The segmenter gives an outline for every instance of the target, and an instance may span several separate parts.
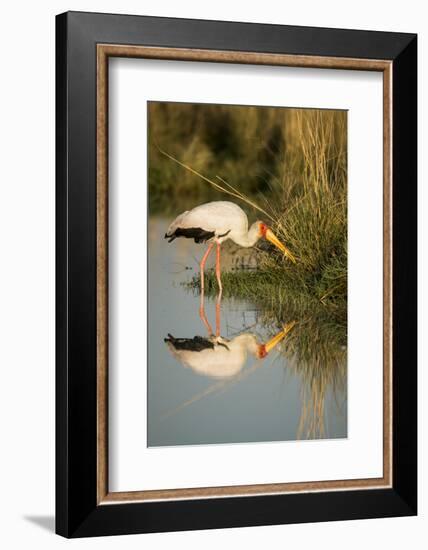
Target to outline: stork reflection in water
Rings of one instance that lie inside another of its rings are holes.
[[[248,357],[252,356],[256,359],[263,359],[281,342],[294,326],[295,322],[288,323],[273,337],[263,344],[253,333],[242,333],[232,338],[226,338],[221,335],[220,321],[221,321],[220,313],[221,296],[217,299],[216,308],[216,330],[214,334],[206,317],[203,302],[203,294],[201,294],[200,315],[209,335],[205,337],[197,335],[191,338],[176,337],[169,333],[165,341],[172,355],[185,367],[192,369],[195,373],[215,379],[231,379],[241,372],[246,363]]]

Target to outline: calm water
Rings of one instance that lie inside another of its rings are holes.
[[[148,378],[148,446],[163,446],[296,440],[308,437],[299,425],[305,407],[301,399],[304,382],[293,364],[280,353],[288,343],[286,337],[280,342],[262,359],[258,358],[259,346],[268,342],[274,335],[260,323],[261,314],[252,303],[222,298],[219,310],[215,300],[204,299],[205,324],[200,315],[200,298],[188,291],[182,283],[191,279],[198,270],[198,262],[206,247],[180,238],[169,244],[163,237],[169,221],[153,217],[149,223],[149,319]],[[325,431],[316,437],[341,438],[347,435],[347,403],[344,395],[334,395],[330,388],[326,393],[322,423]],[[227,265],[228,259],[224,258],[223,265]],[[209,335],[217,332],[218,338]]]

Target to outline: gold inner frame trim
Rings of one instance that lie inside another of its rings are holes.
[[[267,494],[384,488],[392,486],[392,286],[392,61],[350,58],[326,57],[177,48],[97,44],[97,51],[97,503],[104,506],[110,503],[211,498],[234,497]],[[374,71],[383,72],[383,476],[379,478],[264,484],[233,486],[118,492],[109,492],[108,485],[108,61],[109,57],[120,57],[228,63]]]

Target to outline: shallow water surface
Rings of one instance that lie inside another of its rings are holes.
[[[347,436],[347,405],[345,391],[339,393],[327,387],[322,407],[303,398],[307,382],[296,368],[293,359],[287,359],[283,352],[287,345],[287,336],[275,338],[275,334],[261,323],[263,311],[248,302],[223,298],[220,303],[215,300],[205,298],[201,312],[201,298],[184,285],[198,270],[198,262],[206,248],[183,238],[169,244],[163,237],[169,221],[159,218],[151,218],[149,222],[149,312],[148,371],[148,446],[164,446],[278,441],[314,438],[342,438]],[[315,432],[305,429],[305,418],[308,414],[308,408],[322,412]],[[231,265],[232,260],[222,251],[223,266]]]

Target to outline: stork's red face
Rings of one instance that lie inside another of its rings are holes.
[[[269,241],[277,247],[287,257],[294,263],[296,263],[296,259],[288,248],[282,243],[279,240],[269,227],[264,223],[260,221],[259,225],[260,235],[264,238]]]
[[[258,346],[257,355],[258,359],[262,359],[266,357],[269,353],[271,351],[283,340],[285,336],[289,333],[296,323],[293,321],[284,326],[282,330],[268,341],[267,343]]]
[[[259,226],[260,236],[264,238],[266,237],[266,234],[268,230],[268,226],[265,223],[261,222],[260,221]]]
[[[268,350],[267,352],[266,347],[264,344],[260,344],[258,347],[256,355],[258,359],[264,359],[268,354]]]

